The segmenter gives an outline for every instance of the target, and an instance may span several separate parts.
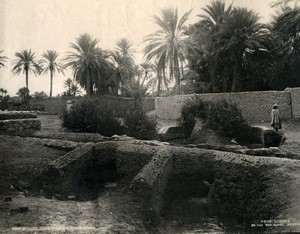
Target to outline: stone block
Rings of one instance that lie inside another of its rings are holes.
[[[58,193],[61,194],[66,194],[74,192],[76,190],[76,186],[79,180],[80,175],[80,171],[87,167],[87,163],[92,161],[94,143],[88,143],[80,147],[79,147],[54,161],[48,164],[47,168],[43,171],[39,177],[39,179],[44,186],[44,190],[47,192],[50,192],[54,194]]]
[[[274,131],[275,130],[264,130],[264,135],[263,142],[265,147],[278,147],[283,141],[285,139],[283,133]]]
[[[181,139],[185,138],[184,129],[182,126],[176,125],[178,126],[166,126],[161,128],[158,133],[158,136],[161,141],[167,141],[177,139]]]
[[[153,156],[149,163],[146,164],[143,168],[136,176],[131,183],[130,188],[133,191],[149,204],[150,203],[151,208],[156,214],[160,213],[163,206],[164,201],[164,197],[167,185],[167,183],[172,172],[172,153],[167,150],[161,149]]]

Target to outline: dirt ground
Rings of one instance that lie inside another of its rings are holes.
[[[45,197],[39,187],[35,187],[36,181],[34,176],[45,166],[50,162],[61,156],[68,152],[49,148],[40,145],[35,141],[27,138],[4,136],[0,136],[0,233],[150,233],[174,233],[178,230],[178,233],[185,233],[183,222],[190,220],[179,218],[182,214],[175,206],[169,209],[175,209],[174,216],[169,215],[165,218],[167,222],[163,229],[152,227],[150,221],[143,216],[141,206],[137,201],[124,187],[118,186],[106,189],[105,191],[100,193],[97,199],[90,201],[81,202],[73,200],[62,201],[58,197]],[[280,148],[283,150],[300,154],[300,122],[292,121],[284,122],[282,131],[286,134],[287,140]],[[39,118],[42,124],[42,131],[64,131],[61,127],[61,121],[57,116],[45,115],[41,115]],[[202,230],[208,233],[210,231],[221,231],[219,226],[216,225],[205,229],[197,228],[200,234]],[[216,222],[215,220],[204,220],[205,223],[209,225]],[[268,123],[259,123],[267,127]],[[180,225],[181,229],[176,230]]]

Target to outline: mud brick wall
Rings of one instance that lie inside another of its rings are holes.
[[[167,186],[168,181],[172,173],[172,167],[173,169],[172,161],[173,159],[171,151],[165,149],[161,149],[153,156],[149,163],[144,166],[143,168],[134,179],[131,184],[131,190],[135,191],[140,197],[146,201],[147,205],[146,209],[152,209],[156,214],[160,214],[161,210],[162,210],[165,198],[165,194]]]
[[[270,113],[273,106],[276,102],[279,106],[282,119],[286,120],[295,117],[300,117],[300,89],[288,89],[284,91],[275,91],[253,92],[227,93],[191,94],[193,95],[179,95],[168,97],[162,97],[156,98],[155,108],[157,117],[161,119],[168,119],[173,120],[180,119],[181,109],[186,101],[196,97],[201,99],[204,101],[217,101],[221,99],[225,99],[234,102],[241,110],[246,120],[253,122],[270,121]]]
[[[218,208],[225,213],[232,212],[233,214],[241,217],[245,214],[253,217],[253,219],[265,219],[276,218],[271,216],[278,213],[281,218],[300,219],[300,212],[299,207],[300,203],[299,190],[300,182],[297,178],[300,167],[300,161],[296,160],[270,157],[250,156],[239,154],[210,150],[188,149],[176,149],[174,152],[173,167],[173,177],[177,175],[183,175],[187,178],[196,175],[198,183],[205,179],[211,183],[215,182],[214,199]]]
[[[133,142],[125,141],[123,142],[115,142],[89,143],[83,146],[79,147],[53,162],[43,171],[40,181],[48,181],[48,189],[59,192],[72,192],[82,174],[89,167],[95,165],[103,165],[112,160],[116,160],[117,173],[119,178],[133,180],[130,184],[137,189],[137,196],[141,192],[144,197],[145,204],[148,209],[157,213],[162,209],[164,197],[169,198],[170,183],[178,187],[180,194],[185,193],[186,197],[207,197],[208,189],[203,180],[214,185],[214,193],[213,197],[218,209],[228,215],[229,211],[236,215],[241,217],[253,215],[253,220],[278,218],[283,219],[300,220],[300,182],[299,178],[300,164],[299,160],[270,157],[252,156],[220,151],[169,146],[150,146],[138,141]],[[171,188],[171,192],[177,192]]]
[[[41,125],[40,120],[39,120],[35,118],[31,119],[16,119],[0,120],[0,134],[9,135],[29,136],[33,135],[34,133],[35,132],[41,129]]]
[[[157,147],[155,146],[151,146],[142,144],[138,145],[134,144],[130,144],[129,142],[125,142],[123,143],[119,143],[118,147],[116,151],[117,159],[117,165],[118,177],[124,180],[132,180],[149,161],[157,151]]]
[[[129,108],[133,105],[133,100],[132,98],[128,98],[109,96],[100,96],[96,98],[95,99],[95,103],[96,102],[101,106],[106,109],[110,111],[114,111],[116,117],[124,117],[124,116]],[[66,104],[69,99],[75,103],[81,100],[82,99],[81,97],[73,98],[60,97],[58,98],[45,99],[34,101],[38,105],[43,105],[44,107],[44,111],[52,114],[56,114],[63,115],[66,109]],[[147,112],[155,109],[155,99],[151,98],[145,98],[143,104],[144,110]]]
[[[300,88],[287,88],[289,89],[285,89],[289,92],[290,92],[291,96],[291,101],[293,116],[294,119],[300,119]]]

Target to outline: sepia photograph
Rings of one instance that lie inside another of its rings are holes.
[[[236,233],[300,233],[300,0],[25,0],[0,0],[0,234],[58,234],[67,233],[100,234],[147,233],[151,234]]]

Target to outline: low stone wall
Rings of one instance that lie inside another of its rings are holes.
[[[40,120],[37,119],[37,114],[35,113],[28,112],[6,111],[0,111],[0,134],[9,135],[30,136],[31,136],[37,131],[41,129],[41,125]]]
[[[4,120],[0,120],[0,134],[9,135],[29,136],[35,135],[34,134],[35,132],[41,129],[41,125],[40,120],[36,119],[32,118],[34,119],[14,119]]]
[[[300,196],[299,190],[300,181],[294,179],[298,177],[300,166],[300,161],[297,160],[258,156],[254,157],[238,154],[223,152],[206,150],[182,149],[178,148],[174,150],[173,169],[173,174],[178,175],[182,174],[192,176],[198,174],[198,181],[205,180],[215,183],[214,196],[215,201],[219,210],[227,214],[231,212],[240,216],[252,216],[252,220],[270,219],[279,217],[299,220],[300,208],[299,200]],[[298,216],[293,215],[297,212]]]
[[[41,182],[44,186],[44,189],[48,192],[62,194],[63,196],[67,196],[73,194],[77,195],[81,193],[83,189],[84,183],[81,183],[85,173],[93,167],[95,167],[100,172],[103,165],[116,161],[116,144],[111,142],[107,142],[97,146],[93,143],[86,143],[85,145],[78,147],[72,151],[54,161],[49,164],[40,177]],[[100,179],[99,177],[94,179]]]
[[[133,191],[146,201],[147,205],[146,209],[153,209],[156,214],[160,214],[161,211],[164,205],[165,195],[166,190],[168,181],[172,172],[172,166],[173,168],[172,161],[173,157],[170,151],[163,149],[161,149],[153,156],[149,163],[144,166],[143,168],[137,175],[132,182],[130,187],[132,191]],[[151,206],[148,206],[150,202]]]
[[[246,120],[254,122],[259,122],[263,121],[268,122],[270,121],[270,114],[272,107],[276,102],[279,106],[281,117],[284,120],[300,117],[300,89],[288,89],[284,91],[275,91],[253,92],[227,93],[191,94],[193,95],[181,95],[166,97],[158,97],[155,104],[156,114],[159,119],[168,119],[173,120],[180,119],[181,115],[181,109],[186,101],[196,97],[206,101],[217,101],[221,99],[225,99],[233,102],[237,104]]]
[[[124,143],[109,141],[98,143],[87,143],[83,145],[78,145],[78,147],[49,164],[40,175],[41,184],[47,185],[46,189],[52,193],[58,193],[66,196],[71,194],[81,192],[76,190],[80,188],[79,184],[84,172],[89,168],[94,167],[100,172],[101,168],[96,168],[100,165],[104,165],[113,160],[116,167],[116,175],[119,180],[125,181],[129,181],[133,179],[150,159],[156,151],[157,147],[154,146],[129,144],[129,147],[124,141]]]
[[[81,177],[82,173],[90,166],[102,165],[111,160],[115,160],[118,179],[125,182],[132,180],[131,185],[134,191],[145,199],[148,209],[158,214],[162,208],[167,185],[182,186],[177,188],[179,193],[184,193],[185,197],[194,196],[203,197],[207,196],[208,190],[207,184],[214,184],[214,190],[213,197],[219,211],[223,211],[225,215],[233,214],[242,217],[247,216],[252,221],[276,218],[296,220],[300,218],[300,183],[299,179],[300,164],[299,160],[269,157],[251,156],[227,152],[193,148],[186,148],[171,146],[148,145],[141,141],[89,143],[70,152],[63,157],[51,163],[43,173],[44,177],[48,179],[57,192],[73,191]]]
[[[18,119],[37,118],[37,114],[36,113],[26,112],[9,111],[0,111],[0,120]]]
[[[142,144],[130,144],[130,142],[126,142],[122,143],[118,143],[118,146],[116,151],[117,157],[117,164],[118,178],[122,178],[127,181],[134,179],[134,178],[140,171],[148,161],[150,161],[153,156],[156,152],[158,148],[157,146],[153,146]]]

